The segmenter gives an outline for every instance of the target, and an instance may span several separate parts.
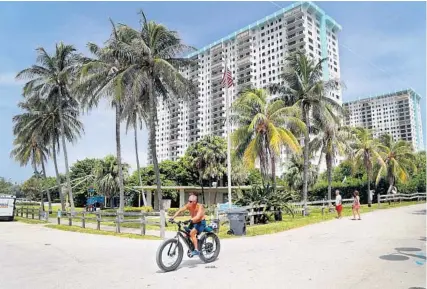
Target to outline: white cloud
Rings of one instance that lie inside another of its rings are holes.
[[[16,80],[15,78],[17,73],[13,72],[3,72],[5,73],[0,73],[0,86],[19,86],[24,84],[26,82],[23,80]]]

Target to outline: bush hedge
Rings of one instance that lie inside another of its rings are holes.
[[[138,213],[142,211],[145,212],[152,212],[153,210],[153,208],[149,206],[143,206],[141,207],[124,207],[124,212],[136,212]],[[118,209],[106,209],[102,211],[109,212],[117,212]]]

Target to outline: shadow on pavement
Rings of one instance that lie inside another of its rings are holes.
[[[424,209],[424,210],[415,211],[410,214],[421,215],[426,215],[426,212],[427,210]]]
[[[420,239],[418,240],[423,241],[427,241],[426,237],[420,237]]]
[[[194,259],[183,260],[179,267],[175,270],[177,271],[183,268],[191,268],[189,269],[195,268],[201,266],[205,266],[205,269],[216,269],[215,263],[220,259],[218,258],[214,261],[216,262],[209,263],[205,263],[201,260],[198,258]],[[159,270],[155,272],[158,273],[167,273],[169,272],[164,272],[161,270]]]
[[[404,256],[400,255],[392,254],[388,254],[390,255],[384,255],[379,257],[380,259],[388,261],[404,261],[409,260],[409,257]]]

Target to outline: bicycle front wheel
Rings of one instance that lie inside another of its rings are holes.
[[[168,239],[161,244],[157,251],[156,256],[156,260],[158,267],[162,270],[166,272],[173,271],[177,269],[182,261],[184,253],[182,244],[180,243],[178,239]]]

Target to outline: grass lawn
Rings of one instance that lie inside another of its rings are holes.
[[[323,217],[319,208],[312,208],[309,216],[305,217],[299,216],[292,217],[287,215],[283,215],[283,221],[277,222],[272,222],[267,224],[261,225],[247,226],[246,236],[256,236],[276,233],[300,227],[334,219],[337,216],[335,211],[327,214],[326,209]],[[418,204],[422,204],[419,202],[412,201],[414,202],[409,202],[395,203],[389,206],[388,204],[382,204],[379,209],[377,204],[373,204],[370,208],[366,205],[362,205],[360,210],[362,221],[363,219],[363,214],[380,209],[388,209]],[[220,226],[220,230],[219,234],[220,238],[229,238],[236,237],[238,236],[227,235],[228,225]],[[342,213],[343,218],[352,217],[352,211],[351,207],[344,207]]]
[[[14,220],[17,221],[29,224],[47,224],[47,222],[36,219],[28,219],[24,217],[20,217],[16,216],[15,215]]]
[[[120,237],[127,238],[135,239],[154,240],[160,240],[160,238],[156,236],[146,235],[144,236],[135,234],[123,233],[118,233],[107,231],[103,231],[87,228],[82,228],[74,226],[62,225],[58,225],[48,224],[50,225],[45,225],[45,227],[66,231],[74,232],[91,234],[100,235],[104,235]]]

